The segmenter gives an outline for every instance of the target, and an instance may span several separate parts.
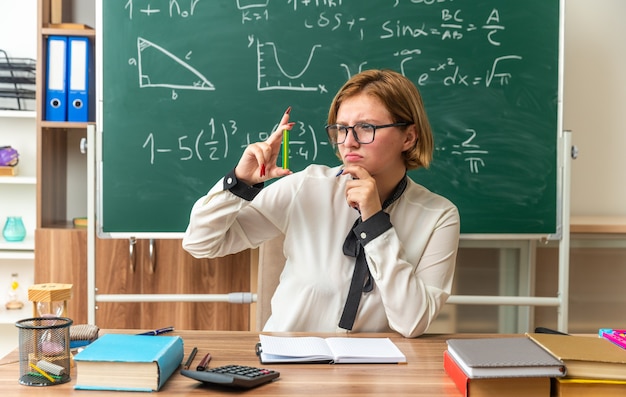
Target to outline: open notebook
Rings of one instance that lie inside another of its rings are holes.
[[[315,337],[281,337],[265,335],[260,335],[260,345],[257,350],[261,363],[292,363],[296,362],[307,363],[405,363],[407,358],[389,338],[332,337],[327,338]]]

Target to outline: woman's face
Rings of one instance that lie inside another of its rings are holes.
[[[405,166],[402,153],[412,147],[414,140],[413,128],[407,129],[405,133],[400,129],[405,127],[389,127],[376,129],[373,143],[361,144],[355,139],[351,128],[348,132],[345,142],[338,144],[339,153],[345,165],[358,165],[364,168],[373,176],[380,176],[391,172],[396,173],[400,170],[405,171]],[[336,123],[346,126],[352,126],[356,123],[367,123],[375,125],[391,124],[395,122],[381,101],[376,97],[365,94],[356,94],[358,95],[344,99],[338,110]]]

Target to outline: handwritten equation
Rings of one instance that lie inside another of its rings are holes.
[[[142,145],[143,154],[152,166],[162,161],[218,161],[229,159],[229,155],[234,151],[232,159],[236,161],[245,147],[252,143],[266,140],[272,131],[242,131],[235,120],[229,120],[225,122],[217,122],[212,117],[208,123],[207,128],[189,132],[173,137],[169,134],[148,133]],[[302,122],[297,122],[291,131],[289,145],[289,153],[290,159],[299,158],[309,163],[318,160],[320,147],[331,145],[325,140],[318,140],[313,127]]]
[[[236,160],[244,148],[252,143],[266,140],[272,131],[252,132],[240,131],[236,121],[232,120],[220,123],[211,118],[206,129],[202,129],[174,137],[168,134],[162,134],[148,133],[142,145],[143,154],[152,166],[162,161],[218,161],[229,159],[234,144],[235,149],[232,159]],[[298,122],[291,131],[291,138],[289,144],[289,153],[290,159],[301,159],[307,162],[313,162],[317,160],[321,148],[330,146],[328,141],[318,139],[313,127],[302,122]],[[472,174],[477,174],[487,166],[485,159],[489,154],[488,150],[482,149],[479,140],[478,133],[473,129],[466,129],[467,138],[448,147],[444,146],[439,146],[435,149],[440,152],[449,152],[453,156],[457,156],[467,163],[468,171]]]
[[[249,87],[258,91],[283,90],[329,94],[328,85],[317,76],[313,66],[317,62],[324,62],[332,56],[336,40],[355,40],[389,45],[390,51],[388,59],[396,61],[395,68],[419,85],[438,84],[445,86],[473,86],[482,85],[487,88],[507,86],[515,76],[509,69],[510,63],[524,60],[520,54],[505,52],[488,60],[480,74],[464,71],[466,65],[452,57],[446,57],[435,65],[424,67],[422,61],[430,41],[462,41],[478,35],[488,47],[499,48],[506,44],[500,34],[506,30],[505,18],[497,7],[486,11],[478,21],[467,20],[466,13],[452,1],[410,0],[416,11],[410,18],[395,18],[372,24],[366,16],[356,14],[347,7],[347,2],[340,0],[313,1],[307,0],[291,0],[280,3],[267,0],[235,0],[230,5],[240,13],[241,19],[231,21],[242,25],[242,40],[256,57],[256,65],[239,65],[244,70],[256,73],[256,87]],[[195,60],[211,54],[198,54],[178,42],[174,45],[138,35],[136,39],[137,54],[128,60],[128,65],[137,69],[138,84],[141,89],[171,88],[170,98],[176,101],[179,97],[178,90],[217,91],[221,89],[209,71],[194,65]],[[169,20],[198,19],[211,26],[211,2],[204,0],[161,0],[143,1],[129,0],[123,5],[129,20],[164,17]],[[298,70],[288,71],[284,65],[286,58],[293,58],[289,45],[280,37],[269,41],[266,34],[251,32],[260,25],[270,28],[278,22],[271,10],[293,8],[293,18],[299,21],[301,30],[319,32],[318,38],[330,33],[330,43],[323,39],[299,44],[306,54],[302,59]],[[366,68],[370,61],[365,53],[356,70],[346,62],[338,62],[337,69],[344,80]],[[440,6],[446,2],[451,7],[441,9],[438,23],[420,15],[419,7]],[[391,50],[396,43],[414,42],[416,47]],[[303,15],[298,14],[303,9],[314,11]],[[397,0],[392,8],[398,7],[403,2]],[[423,70],[414,71],[415,64]],[[246,33],[246,26],[250,26],[250,32]],[[229,55],[219,54],[219,59]],[[476,60],[471,59],[472,69]]]

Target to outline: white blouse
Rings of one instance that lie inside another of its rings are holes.
[[[335,177],[339,168],[311,164],[304,170],[282,178],[267,186],[250,202],[224,189],[224,178],[194,204],[183,240],[183,248],[196,257],[220,257],[258,246],[266,240],[285,234],[284,252],[286,263],[272,301],[272,313],[263,331],[347,332],[338,326],[352,277],[355,259],[344,254],[342,249],[345,238],[360,214],[348,205],[345,198],[347,176]],[[450,295],[459,240],[460,222],[458,210],[450,201],[409,180],[403,195],[385,210],[389,215],[391,224],[380,233],[380,224],[368,224],[374,217],[361,224],[363,238],[369,231],[381,234],[368,236],[369,241],[364,245],[367,261],[375,285],[373,290],[362,295],[357,317],[351,332],[385,332],[393,330],[406,337],[415,337],[424,333]]]

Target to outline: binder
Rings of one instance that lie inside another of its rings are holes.
[[[89,39],[86,37],[68,37],[68,75],[67,79],[68,87],[68,95],[67,120],[71,122],[85,122],[89,121],[90,115],[90,93],[93,92],[91,77],[93,76],[91,64],[91,55]]]
[[[46,103],[45,108],[45,120],[52,121],[67,121],[67,86],[66,82],[67,74],[67,37],[63,36],[49,36],[48,38],[47,69],[45,92]]]

